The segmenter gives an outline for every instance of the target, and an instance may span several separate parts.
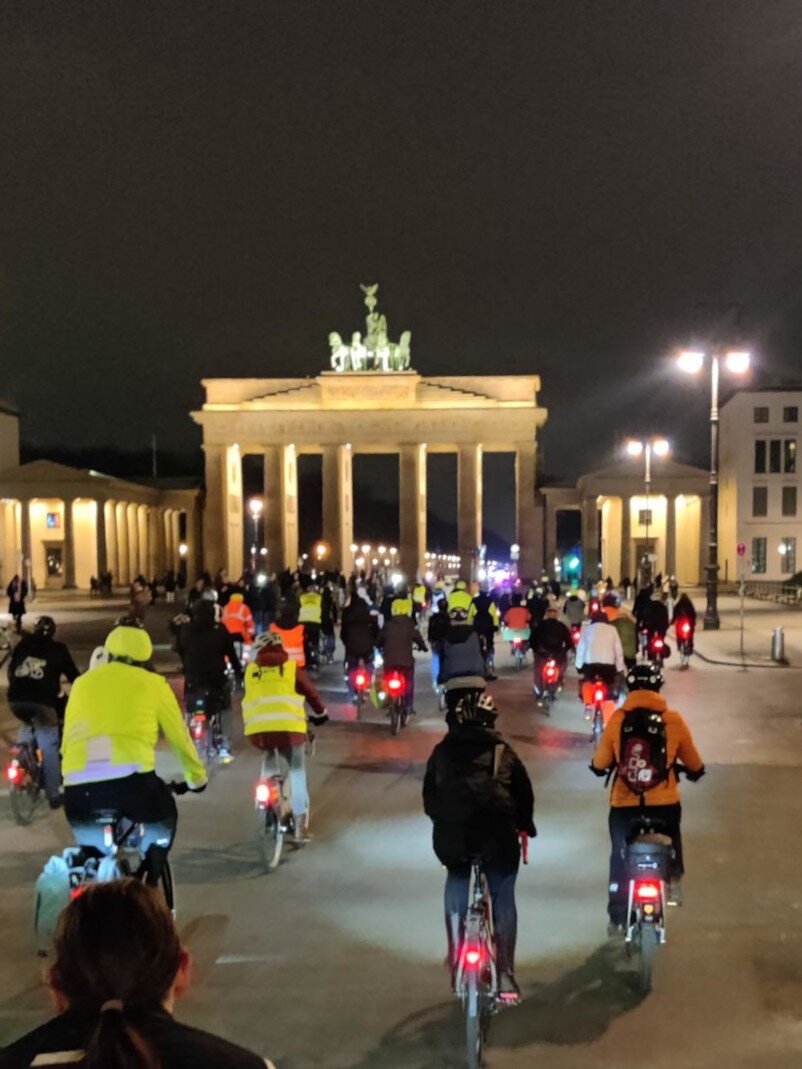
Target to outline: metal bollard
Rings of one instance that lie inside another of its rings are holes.
[[[787,663],[784,651],[784,628],[781,626],[775,628],[772,635],[771,654],[771,659],[776,662],[781,663]]]

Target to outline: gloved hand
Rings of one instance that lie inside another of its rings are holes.
[[[588,767],[593,774],[599,777],[603,777],[607,775],[610,770],[608,769],[598,769],[591,763]]]
[[[196,794],[203,793],[206,789],[208,785],[208,782],[198,786],[191,786],[187,785],[187,790],[191,793]]]
[[[526,832],[530,838],[534,839],[537,835],[537,830],[534,822],[532,822]]]
[[[317,726],[327,723],[329,721],[329,717],[325,708],[322,713],[318,714],[313,712],[309,714],[308,720]]]
[[[696,782],[704,776],[706,772],[704,764],[699,770],[693,771],[687,768],[683,769],[688,780],[692,782]]]

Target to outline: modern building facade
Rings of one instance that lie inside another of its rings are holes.
[[[797,457],[800,413],[802,409],[802,385],[791,388],[772,388],[739,392],[721,408],[721,437],[719,537],[722,577],[784,582],[802,569],[802,514],[800,510],[800,477]]]

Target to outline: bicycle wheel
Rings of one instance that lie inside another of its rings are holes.
[[[466,982],[465,1004],[466,1022],[466,1048],[468,1069],[481,1069],[482,1062],[483,1032],[482,1010],[478,979],[476,972],[472,970],[467,973]]]
[[[278,866],[280,861],[284,838],[284,830],[273,805],[260,812],[259,842],[261,858],[266,872],[274,871]]]
[[[165,901],[175,919],[176,913],[176,902],[175,883],[169,859],[165,859],[159,882],[159,886],[164,897]]]
[[[598,743],[602,735],[603,729],[603,719],[601,711],[597,708],[593,712],[592,734],[591,736],[594,743]]]
[[[20,767],[22,771],[21,782],[10,786],[9,796],[12,812],[16,823],[21,826],[28,826],[32,821],[43,788],[42,769],[28,749],[20,759]]]
[[[641,925],[639,938],[640,948],[638,972],[639,987],[642,993],[646,994],[650,992],[652,987],[652,976],[654,957],[658,944],[659,934],[657,929],[650,925]]]
[[[400,713],[399,706],[396,700],[392,700],[390,706],[389,712],[390,718],[390,732],[392,736],[396,736],[398,734],[400,727]]]

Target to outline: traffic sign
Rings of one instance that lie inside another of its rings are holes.
[[[737,555],[740,557],[744,557],[746,552],[746,547],[745,543],[739,543],[737,546]]]

